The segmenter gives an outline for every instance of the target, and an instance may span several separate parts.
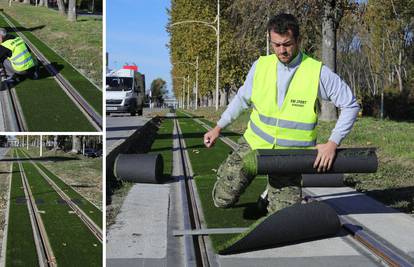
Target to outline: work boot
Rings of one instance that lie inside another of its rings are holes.
[[[259,214],[262,216],[266,215],[268,212],[267,208],[269,204],[267,190],[265,190],[259,197],[257,201],[256,207],[257,207],[258,214]]]

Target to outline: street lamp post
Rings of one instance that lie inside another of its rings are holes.
[[[197,109],[198,91],[198,78],[199,62],[199,58],[197,55],[196,59],[196,63],[195,64],[190,62],[179,62],[173,63],[173,65],[182,64],[188,64],[194,66],[196,70],[196,100],[195,109]]]
[[[221,1],[217,0],[217,12],[216,19],[212,22],[201,21],[195,20],[190,20],[182,21],[174,23],[171,24],[170,27],[182,24],[193,23],[198,23],[210,27],[214,29],[216,34],[216,86],[216,110],[218,110],[218,106],[219,86],[219,65],[220,45],[220,2]],[[215,26],[212,25],[216,23],[217,25]]]
[[[185,108],[185,83],[187,80],[188,78],[189,80],[188,76],[186,77],[175,77],[172,79],[182,79],[183,81],[182,90],[181,103],[181,107],[184,108]]]
[[[189,75],[187,75],[187,109],[190,109],[189,103],[190,99],[190,82]]]

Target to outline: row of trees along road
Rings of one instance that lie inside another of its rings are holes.
[[[9,0],[10,6],[12,2],[21,2],[25,4],[29,4],[34,5],[40,7],[44,7],[53,8],[57,6],[59,12],[62,16],[66,16],[66,9],[67,11],[67,19],[70,21],[76,21],[77,17],[77,9],[82,7],[86,7],[92,13],[96,11],[102,11],[102,0],[57,0],[53,1],[47,0]]]
[[[278,13],[283,12],[294,14],[300,22],[302,37],[302,48],[304,52],[322,61],[327,66],[339,74],[350,86],[363,108],[363,113],[367,115],[379,115],[382,95],[384,100],[386,116],[400,118],[414,118],[414,51],[413,38],[414,16],[414,0],[361,0],[357,1],[341,0],[296,0],[288,1],[266,0],[235,0],[231,1],[220,1],[220,89],[219,100],[220,106],[225,106],[243,82],[253,62],[261,55],[266,55],[266,26],[268,18]],[[201,24],[192,23],[170,26],[173,23],[186,20],[195,20],[213,22],[216,16],[217,0],[196,1],[172,0],[171,7],[168,11],[169,19],[167,30],[170,35],[170,62],[194,62],[199,56],[199,106],[212,106],[215,102],[216,38],[214,30]],[[190,75],[190,80],[195,81],[195,68],[188,64],[173,64],[171,75],[175,77]],[[331,120],[337,118],[336,109],[322,102],[321,120]],[[182,90],[182,80],[173,78],[173,89],[178,100],[187,93]],[[195,95],[191,94],[192,102]]]
[[[42,146],[48,149],[53,150],[61,150],[66,152],[77,153],[82,153],[84,148],[102,149],[102,136],[91,136],[69,135],[65,135],[61,136],[55,135],[45,135],[40,139],[40,136],[16,136],[20,146],[27,146],[28,143],[30,147],[40,147],[40,140],[42,141]]]

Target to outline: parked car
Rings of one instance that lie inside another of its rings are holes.
[[[101,149],[97,150],[92,148],[85,148],[84,153],[83,155],[87,157],[98,157],[102,156],[102,151]]]

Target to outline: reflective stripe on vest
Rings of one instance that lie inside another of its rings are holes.
[[[14,61],[23,56],[27,53],[29,53],[29,52],[26,48],[24,51],[12,58],[10,59],[13,61]]]
[[[305,123],[292,121],[273,118],[272,117],[268,117],[259,113],[258,112],[261,121],[265,124],[272,126],[277,126],[282,128],[295,129],[308,130],[312,130],[316,127],[317,123]],[[255,108],[253,104],[253,108]]]
[[[24,42],[20,37],[15,37],[17,38],[7,40],[2,43],[1,45],[7,48],[12,51],[12,55],[9,59],[14,70],[15,70],[19,72],[24,71],[29,69],[35,65],[33,58],[31,54],[28,50]]]
[[[280,148],[311,147],[316,145],[316,133],[317,117],[316,110],[314,109],[318,91],[321,62],[315,60],[302,53],[302,60],[289,85],[282,107],[278,108],[277,93],[277,58],[275,55],[260,57],[256,66],[254,77],[251,101],[253,106],[249,124],[244,136],[252,149],[275,148]]]

